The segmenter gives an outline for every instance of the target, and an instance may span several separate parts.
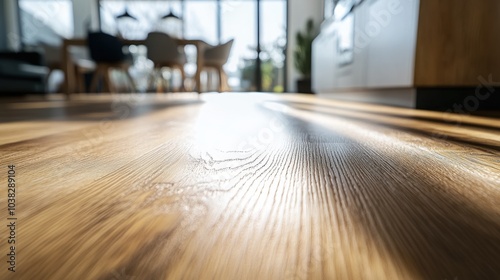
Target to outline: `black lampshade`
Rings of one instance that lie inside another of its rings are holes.
[[[162,17],[162,19],[171,19],[169,18],[181,20],[181,18],[173,13],[171,10],[170,12]]]
[[[136,20],[138,19],[136,18],[130,14],[129,15],[128,9],[125,9],[125,12],[122,14],[115,17],[118,19],[128,18]]]

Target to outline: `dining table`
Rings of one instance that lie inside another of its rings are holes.
[[[73,47],[78,47],[87,46],[87,38],[71,38],[63,40],[62,59],[62,66],[65,78],[64,81],[64,93],[67,95],[77,92],[77,86],[75,68],[75,63],[71,57],[70,49]],[[177,44],[181,46],[193,45],[197,48],[196,71],[194,79],[195,81],[195,91],[201,94],[201,73],[204,63],[203,51],[204,47],[208,45],[202,40],[198,39],[188,39],[176,38]],[[122,39],[123,45],[145,45],[146,39]]]

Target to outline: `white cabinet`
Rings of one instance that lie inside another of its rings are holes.
[[[339,64],[338,38],[337,34],[341,32],[342,24],[334,22],[325,27],[323,31],[314,43],[313,56],[313,85],[316,92],[330,92],[349,89],[358,89],[412,86],[413,82],[418,20],[419,0],[367,0],[354,11],[354,60],[348,64]]]
[[[411,87],[413,84],[416,46],[417,42],[418,10],[418,1],[412,0],[378,0],[368,4],[369,16],[369,20],[362,31],[369,42],[367,46],[368,53],[367,58],[367,77],[366,86],[383,88],[394,87]]]

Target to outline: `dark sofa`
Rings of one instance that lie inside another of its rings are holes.
[[[45,65],[43,55],[37,52],[0,52],[0,95],[13,95],[38,93],[39,94],[46,93],[47,88],[46,83],[46,78],[49,72],[48,68],[43,65]]]

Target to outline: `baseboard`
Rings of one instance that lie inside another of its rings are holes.
[[[369,103],[410,108],[415,108],[416,104],[416,89],[412,88],[395,88],[391,89],[352,89],[338,90],[331,93],[318,93],[317,95],[324,98],[338,99],[338,100],[358,102]]]
[[[417,91],[416,108],[421,109],[444,111],[451,111],[472,113],[476,111],[489,111],[500,110],[500,88],[496,87],[485,87],[487,86],[481,88],[475,87],[443,88],[418,88]]]
[[[436,88],[405,88],[383,89],[353,89],[339,90],[329,93],[318,93],[319,97],[336,99],[346,101],[360,102],[410,108],[426,110],[445,111],[462,112],[471,113],[483,111],[500,111],[500,87],[489,87],[485,86],[481,88],[476,87]]]

